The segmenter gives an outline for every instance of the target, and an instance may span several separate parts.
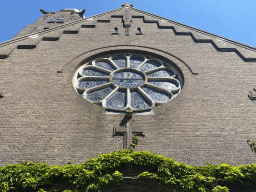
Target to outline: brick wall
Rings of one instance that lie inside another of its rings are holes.
[[[256,119],[255,102],[248,98],[248,92],[254,88],[256,68],[255,62],[246,62],[235,52],[222,52],[216,49],[212,43],[198,43],[189,35],[177,35],[172,28],[163,29],[158,27],[157,23],[146,23],[141,17],[133,18],[128,37],[126,36],[121,17],[114,18],[110,15],[124,15],[124,9],[120,9],[115,12],[95,17],[93,21],[88,20],[68,26],[70,31],[79,29],[76,34],[63,34],[64,28],[40,34],[38,38],[60,35],[57,41],[39,41],[34,49],[15,49],[22,41],[14,42],[12,51],[6,59],[1,59],[0,82],[1,89],[4,93],[4,97],[0,99],[0,165],[12,164],[28,160],[46,162],[52,165],[66,163],[70,160],[74,163],[79,163],[101,154],[123,149],[122,137],[113,137],[113,127],[118,127],[125,114],[114,115],[105,113],[102,107],[92,104],[77,94],[72,85],[72,78],[77,68],[89,58],[108,53],[125,52],[135,52],[143,54],[153,54],[159,58],[174,62],[183,73],[185,82],[183,89],[177,97],[166,104],[156,107],[153,115],[134,115],[132,119],[132,127],[142,129],[146,137],[141,137],[135,150],[145,150],[171,158],[176,161],[194,165],[202,165],[207,162],[219,163],[224,162],[234,165],[249,164],[255,162],[255,155],[247,144],[247,139],[256,140],[255,123]],[[224,41],[220,46],[236,48],[247,57],[251,58],[256,55],[254,51]],[[197,38],[212,39],[217,42],[213,37],[201,34],[193,30],[167,23],[169,25],[180,31],[192,32]],[[96,25],[91,28],[81,28],[81,25],[87,25],[90,21]],[[139,26],[142,31],[143,35],[135,35]],[[131,9],[131,15],[144,15]],[[112,35],[116,26],[119,30],[119,35]],[[96,22],[101,19],[110,20],[110,22]],[[147,15],[147,19],[160,20]],[[4,49],[3,45],[0,49]]]

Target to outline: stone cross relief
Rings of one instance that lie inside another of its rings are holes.
[[[113,137],[116,136],[123,136],[123,149],[128,149],[130,145],[132,142],[133,136],[135,135],[144,137],[143,131],[140,129],[136,129],[135,131],[132,127],[132,117],[128,117],[126,115],[120,124],[120,127],[114,127],[113,130]]]
[[[127,3],[122,5],[124,8],[125,6],[125,12],[124,14],[123,21],[125,29],[125,35],[128,36],[129,36],[129,29],[131,25],[132,21],[131,16],[129,9],[129,7],[132,7],[132,5]]]

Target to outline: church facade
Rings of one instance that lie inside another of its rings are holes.
[[[1,91],[0,106],[1,110],[0,131],[0,160],[1,166],[28,161],[46,162],[52,165],[65,164],[70,160],[76,164],[81,163],[102,153],[108,153],[128,147],[134,134],[140,138],[136,150],[144,150],[192,165],[203,165],[208,162],[219,164],[223,162],[234,165],[255,163],[255,152],[250,145],[256,138],[256,96],[255,92],[256,52],[255,48],[158,16],[136,9],[130,4],[123,4],[121,8],[90,17],[84,18],[82,10],[67,9],[56,12],[40,11],[44,14],[33,24],[27,26],[12,39],[0,44],[0,87]]]

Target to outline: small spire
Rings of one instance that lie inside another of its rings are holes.
[[[126,4],[122,4],[122,7],[129,8],[129,7],[133,7],[133,5],[129,3],[124,3]]]

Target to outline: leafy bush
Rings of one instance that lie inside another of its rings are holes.
[[[146,151],[133,151],[135,146],[131,146],[131,148],[120,151],[100,155],[95,159],[93,158],[79,165],[75,165],[70,162],[63,166],[49,166],[45,163],[27,162],[20,164],[12,165],[8,165],[4,167],[0,167],[0,189],[2,192],[23,191],[29,192],[30,191],[46,192],[51,191],[77,192],[84,191],[99,191],[106,186],[110,184],[120,184],[124,178],[123,173],[125,168],[136,168],[136,170],[142,170],[136,177],[137,179],[152,180],[173,190],[182,191],[196,192],[200,191],[205,192],[211,191],[216,192],[227,192],[231,189],[237,189],[244,192],[248,189],[254,189],[256,181],[256,164],[239,166],[239,167],[229,165],[224,163],[220,165],[209,164],[201,167],[195,167],[187,165],[183,163],[176,163],[173,159],[164,157],[160,155],[156,155]]]

